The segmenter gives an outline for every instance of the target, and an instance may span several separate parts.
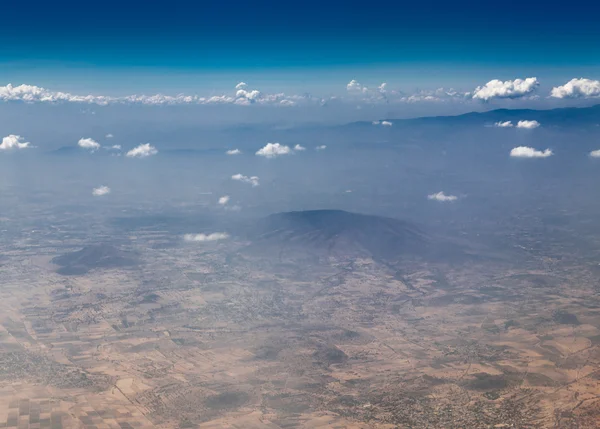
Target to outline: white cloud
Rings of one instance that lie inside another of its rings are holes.
[[[521,147],[516,147],[511,150],[510,155],[511,157],[530,158],[545,158],[553,155],[552,150],[548,149],[541,151],[537,150],[533,148],[524,146],[519,146]]]
[[[374,121],[373,120],[372,125],[380,125],[380,121]]]
[[[65,102],[102,105],[117,104],[169,105],[192,105],[232,104],[245,105],[255,104],[268,105],[294,105],[300,102],[319,103],[323,100],[309,95],[263,94],[257,90],[247,90],[245,84],[242,82],[237,85],[233,94],[227,94],[204,97],[196,95],[180,94],[174,96],[161,94],[149,95],[132,95],[119,97],[96,95],[80,95],[50,90],[32,85],[24,85],[14,86],[10,84],[0,87],[0,101],[20,101],[28,103],[60,103]]]
[[[29,103],[69,103],[92,104],[103,106],[118,104],[136,104],[156,106],[168,105],[238,105],[247,106],[256,105],[279,106],[284,107],[302,105],[325,106],[332,102],[364,103],[368,104],[391,103],[442,102],[456,100],[463,101],[473,94],[440,88],[433,90],[420,91],[412,95],[407,95],[393,89],[389,89],[387,84],[383,83],[377,87],[369,88],[354,80],[347,84],[348,94],[344,97],[337,97],[333,96],[321,97],[305,94],[264,93],[256,89],[251,89],[242,81],[227,93],[210,96],[203,96],[192,94],[182,94],[174,95],[156,94],[152,95],[136,94],[125,96],[81,95],[51,90],[33,85],[12,85],[0,86],[0,101],[19,101]]]
[[[477,87],[475,90],[472,98],[487,101],[496,98],[519,98],[531,94],[539,85],[537,78],[531,76],[531,78],[502,81],[495,79],[490,81],[483,86]]]
[[[114,137],[113,134],[109,133],[110,134],[106,134],[105,137],[106,139],[110,139]]]
[[[315,149],[315,150],[320,151],[324,150],[328,147],[325,145],[319,145],[321,146],[317,146]]]
[[[447,195],[442,191],[436,193],[428,195],[428,199],[443,202],[450,202],[455,201],[459,198],[453,195]]]
[[[153,146],[148,143],[145,144],[141,144],[133,149],[132,149],[126,153],[126,157],[138,157],[143,158],[158,154],[158,150]]]
[[[262,96],[261,92],[257,90],[248,91],[244,89],[237,89],[235,99],[235,104],[248,105],[257,102]]]
[[[292,150],[288,146],[282,145],[279,143],[267,143],[263,148],[259,149],[256,153],[257,156],[262,156],[268,158],[273,158],[278,156],[290,154]]]
[[[30,147],[30,142],[24,142],[22,136],[12,134],[2,138],[2,142],[0,145],[0,150],[4,150],[23,149]]]
[[[388,121],[381,121],[381,125],[384,126],[388,126],[388,127],[393,125],[393,123]]]
[[[299,144],[296,144],[294,147],[294,151],[304,151],[307,149]]]
[[[408,103],[432,102],[436,103],[452,101],[464,101],[472,98],[472,94],[468,92],[460,92],[453,89],[438,88],[434,90],[423,90],[411,95],[404,94],[393,91],[390,91],[394,97],[387,96],[386,102],[393,101],[398,101]]]
[[[206,234],[200,233],[202,234],[185,234],[183,237],[184,240],[190,242],[206,242],[222,240],[229,238],[229,235],[226,233],[216,232],[214,233]]]
[[[121,150],[121,145],[113,145],[108,149],[117,150]]]
[[[360,84],[360,83],[353,79],[346,86],[347,91],[352,92],[363,92],[367,89]]]
[[[238,155],[242,153],[241,150],[237,149],[233,149],[231,150],[227,150],[226,153],[228,155]]]
[[[510,121],[505,121],[503,122],[497,122],[493,125],[496,127],[505,128],[509,128],[514,126],[512,122]]]
[[[112,191],[111,190],[109,187],[105,186],[101,186],[97,188],[95,188],[93,189],[92,194],[94,196],[103,196],[108,194]]]
[[[78,142],[78,146],[85,149],[90,149],[92,152],[100,148],[100,144],[98,143],[94,140],[90,138],[81,138]]]
[[[231,198],[227,195],[220,197],[218,201],[218,204],[222,205],[226,205],[229,201],[230,199]]]
[[[264,93],[241,82],[224,93],[215,95],[179,94],[172,95],[160,94],[149,95],[135,94],[125,96],[85,95],[56,91],[32,85],[12,85],[0,86],[0,101],[19,101],[29,103],[74,103],[102,106],[120,104],[135,104],[155,106],[192,105],[282,106],[280,107],[307,105],[316,107],[342,103],[348,103],[359,109],[367,105],[403,103],[407,104],[422,103],[463,103],[476,100],[489,100],[493,98],[516,98],[533,94],[537,84],[536,77],[505,82],[494,80],[472,92],[467,92],[444,88],[420,90],[414,93],[406,93],[393,89],[385,83],[368,87],[353,79],[346,85],[347,91],[343,96],[327,96],[323,97],[307,94]]]
[[[600,158],[600,150],[593,150],[595,151],[591,151],[589,155],[592,157],[596,158]]]
[[[245,176],[239,173],[232,176],[232,180],[241,181],[241,182],[250,184],[254,187],[259,186],[259,177],[255,176]]]
[[[600,97],[600,81],[583,78],[574,78],[564,85],[553,88],[550,93],[551,97],[558,98],[583,98]]]
[[[520,120],[517,124],[517,128],[532,129],[538,128],[541,124],[538,121],[534,120]]]

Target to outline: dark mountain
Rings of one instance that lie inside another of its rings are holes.
[[[299,252],[322,256],[354,257],[359,256],[368,256],[379,259],[393,260],[403,256],[424,256],[430,247],[430,239],[425,233],[411,223],[385,217],[352,213],[340,210],[312,210],[280,213],[269,216],[260,222],[252,237],[253,244],[252,248],[256,250],[263,249],[275,250],[288,256]]]
[[[51,262],[62,267],[57,270],[57,272],[64,275],[75,275],[84,274],[94,269],[103,268],[116,268],[134,266],[138,264],[139,262],[135,254],[121,250],[113,246],[106,244],[100,244],[96,245],[89,245],[78,251],[72,252],[53,258]]]

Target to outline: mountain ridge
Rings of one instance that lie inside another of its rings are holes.
[[[412,223],[392,218],[337,210],[322,209],[276,213],[263,218],[258,224],[253,234],[254,247],[273,248],[285,253],[307,253],[325,256],[353,257],[364,256],[388,260],[395,259],[403,255],[418,256],[427,253],[430,242],[428,235],[420,228]]]
[[[412,118],[384,118],[379,120],[392,122],[394,125],[405,124],[415,124],[433,122],[439,122],[443,123],[454,122],[459,122],[463,123],[472,122],[479,122],[483,119],[491,122],[505,120],[531,120],[546,121],[565,124],[578,120],[580,121],[584,120],[593,123],[600,123],[600,104],[583,107],[562,107],[550,109],[506,109],[508,108],[495,109],[483,112],[470,112],[457,115],[447,115],[427,116]],[[359,125],[361,126],[366,125],[373,126],[372,121],[356,121],[345,124],[348,126]]]

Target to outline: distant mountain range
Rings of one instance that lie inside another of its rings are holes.
[[[574,125],[600,125],[600,104],[595,106],[577,108],[573,107],[544,110],[524,109],[498,109],[485,112],[474,112],[453,116],[441,116],[423,117],[408,119],[396,119],[390,118],[382,120],[388,121],[393,123],[393,127],[417,125],[446,124],[462,124],[466,125],[475,124],[485,125],[487,124],[492,125],[496,122],[504,121],[535,120],[543,124],[547,124],[567,126]],[[373,127],[373,122],[361,121],[349,124],[349,126],[368,126]]]

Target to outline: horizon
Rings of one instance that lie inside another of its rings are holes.
[[[27,16],[30,31],[25,33],[17,20],[7,20],[0,33],[5,42],[0,49],[0,101],[20,100],[31,103],[71,103],[92,107],[110,104],[177,105],[256,105],[292,110],[277,115],[291,117],[294,109],[309,108],[313,118],[338,121],[357,116],[353,109],[388,111],[398,117],[436,115],[505,108],[550,108],[588,105],[600,99],[600,61],[593,48],[600,43],[600,32],[593,17],[600,9],[596,2],[586,1],[578,6],[587,13],[565,14],[560,6],[537,1],[526,3],[508,2],[500,9],[472,1],[399,4],[387,1],[375,7],[351,8],[339,1],[313,2],[272,6],[269,1],[233,5],[206,2],[199,5],[176,1],[169,4],[149,4],[136,0],[124,3],[104,2],[102,7],[67,2],[59,9],[41,4],[29,13],[18,3],[6,4],[6,16]],[[325,107],[338,112],[321,114]]]

